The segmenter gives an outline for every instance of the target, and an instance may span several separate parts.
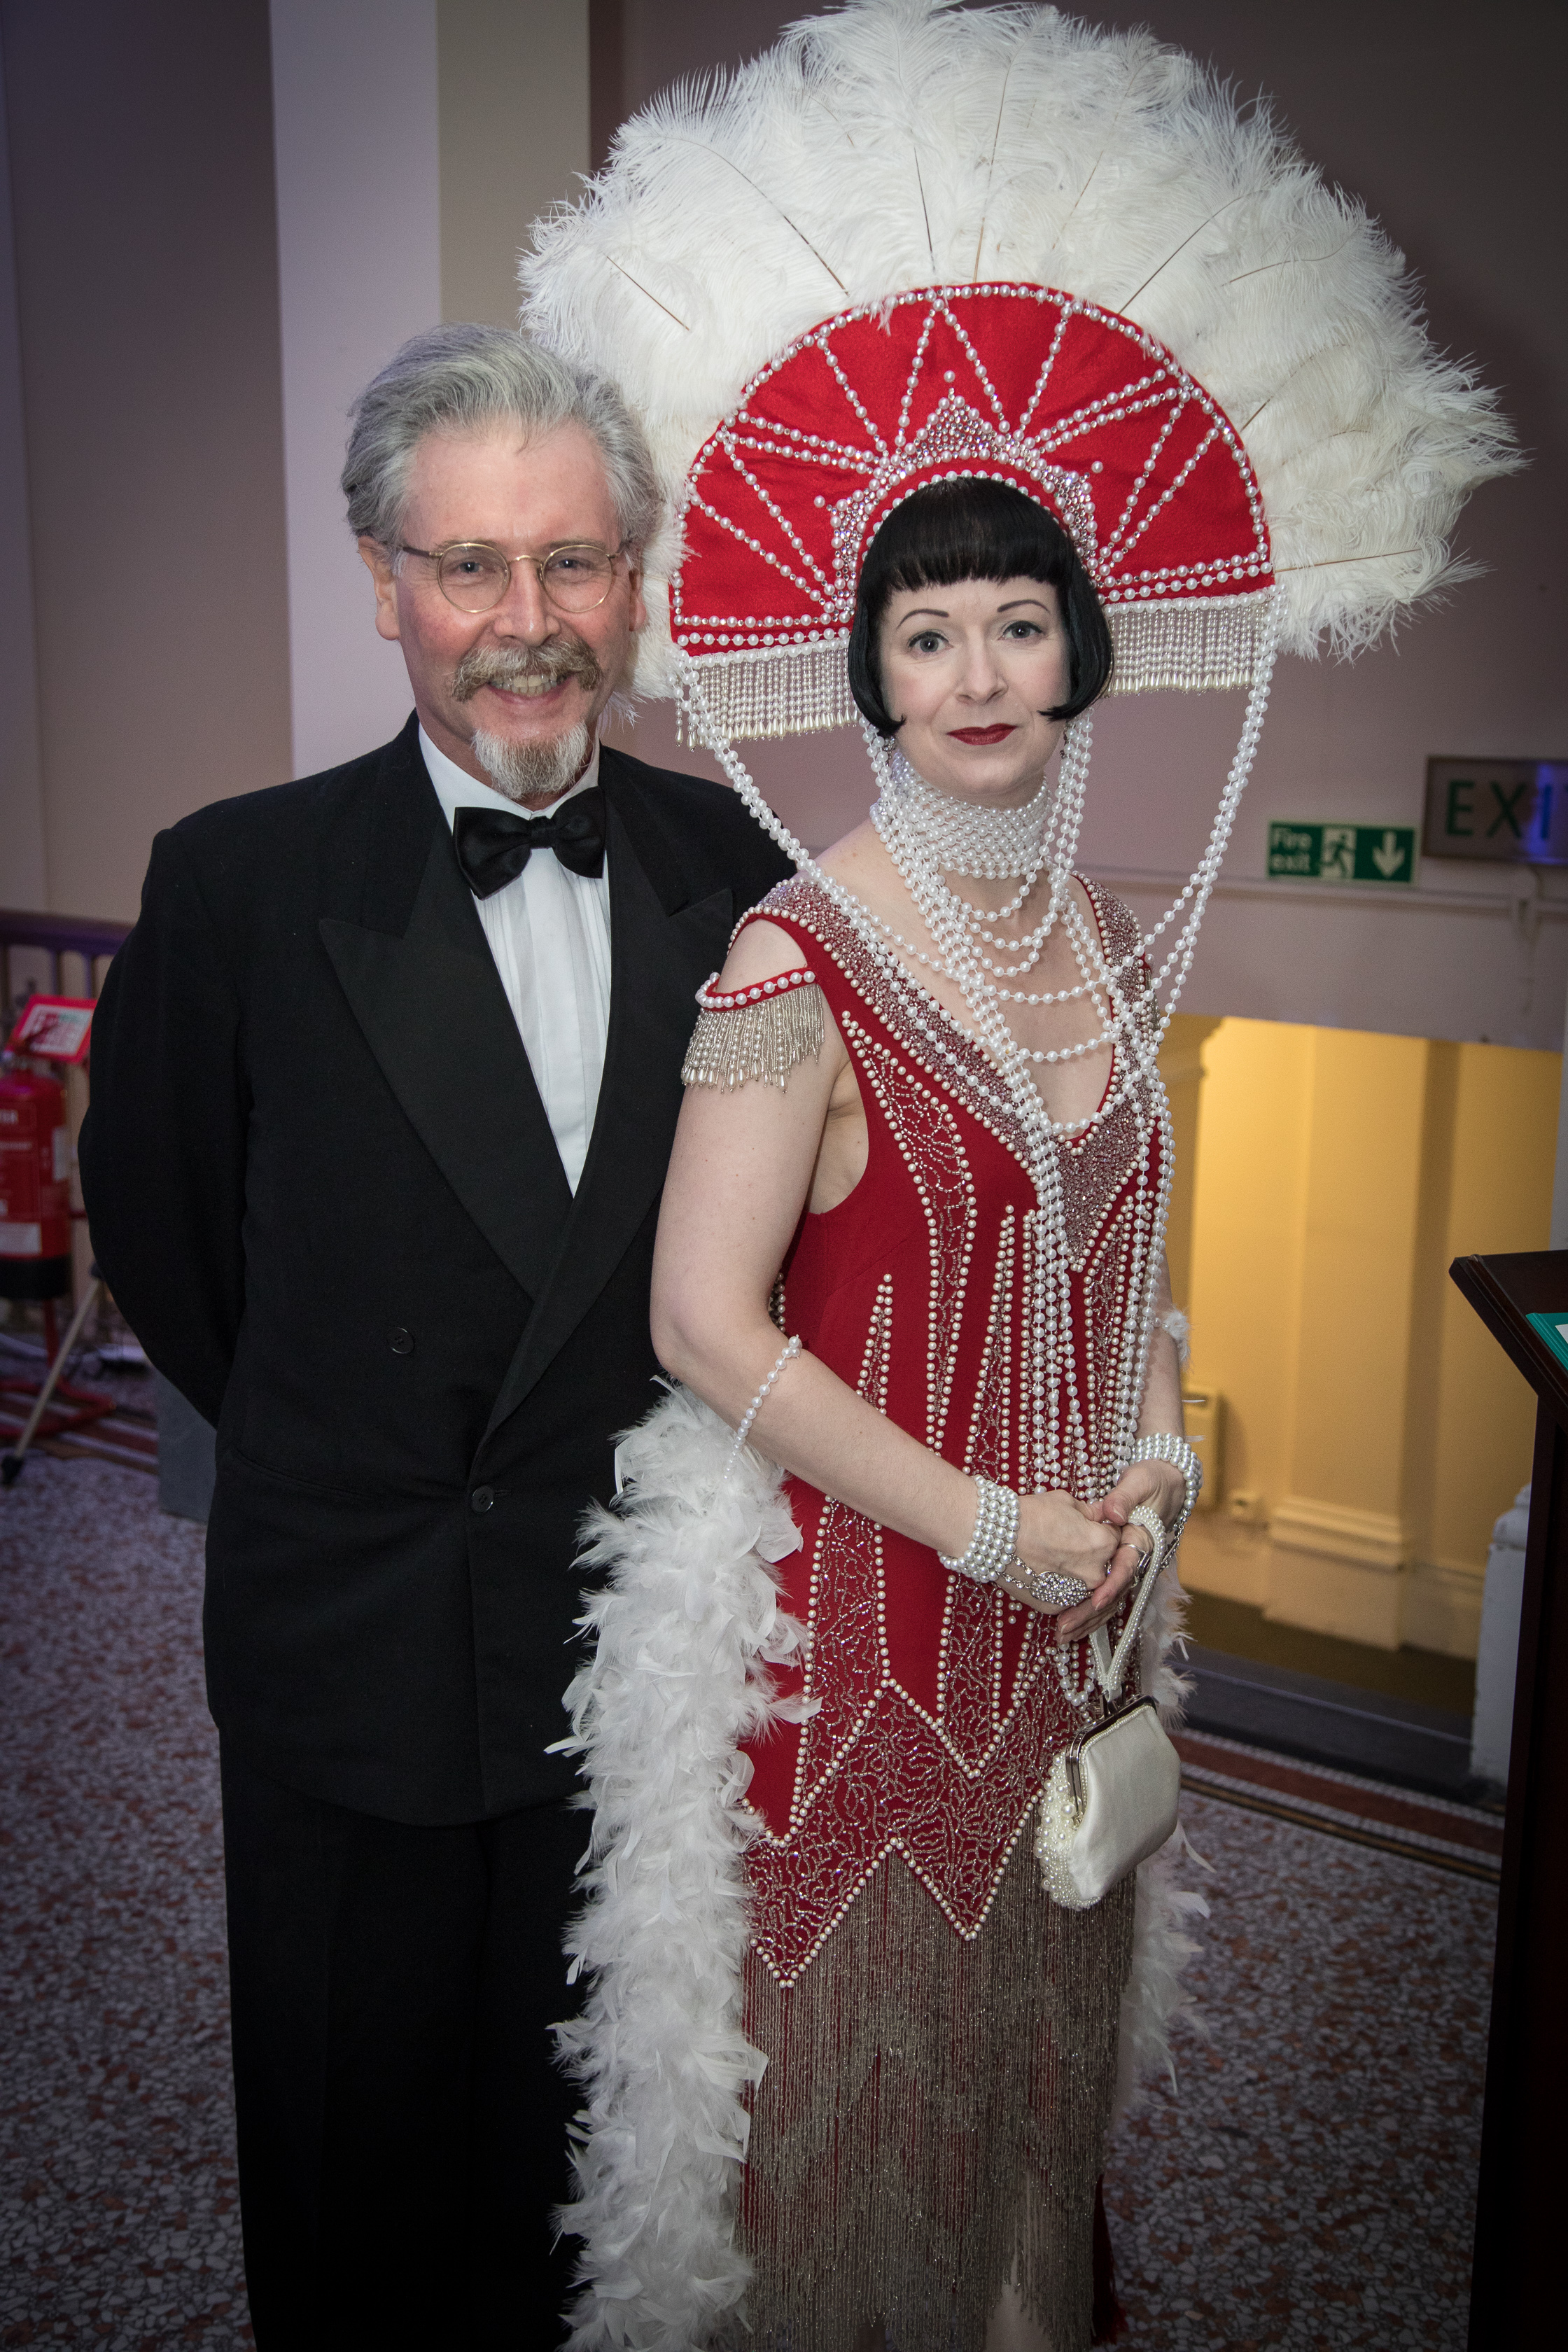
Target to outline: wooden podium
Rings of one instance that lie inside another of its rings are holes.
[[[1558,1337],[1557,1323],[1568,1324],[1568,1251],[1458,1258],[1450,1268],[1452,1279],[1528,1381],[1538,1401],[1485,2099],[1468,2344],[1469,2352],[1563,2340],[1563,2264],[1554,2230],[1561,2215],[1568,2108],[1568,1343]]]

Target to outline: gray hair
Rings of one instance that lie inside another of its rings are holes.
[[[351,529],[394,551],[402,536],[412,457],[422,437],[432,431],[465,432],[503,420],[515,422],[531,437],[574,422],[589,434],[601,454],[625,546],[641,550],[660,521],[661,500],[654,466],[643,434],[615,383],[595,371],[523,340],[519,332],[482,324],[447,323],[428,330],[405,342],[355,401],[342,483]]]

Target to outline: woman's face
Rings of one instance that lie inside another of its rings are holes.
[[[1066,724],[1042,715],[1066,700],[1071,688],[1069,656],[1056,588],[1026,577],[1000,583],[980,580],[893,593],[884,613],[879,642],[884,705],[902,724],[896,740],[917,772],[935,789],[994,807],[1020,805],[1035,793]]]

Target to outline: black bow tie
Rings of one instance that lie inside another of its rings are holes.
[[[562,864],[579,875],[595,877],[604,871],[605,822],[602,789],[595,785],[563,803],[551,814],[532,818],[486,806],[462,806],[455,813],[453,831],[458,861],[474,896],[482,899],[497,892],[522,871],[534,849],[552,849]]]

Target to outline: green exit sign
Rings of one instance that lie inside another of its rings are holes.
[[[1412,885],[1415,877],[1416,832],[1415,826],[1325,821],[1274,821],[1269,824],[1267,871],[1270,877],[1332,882]]]

